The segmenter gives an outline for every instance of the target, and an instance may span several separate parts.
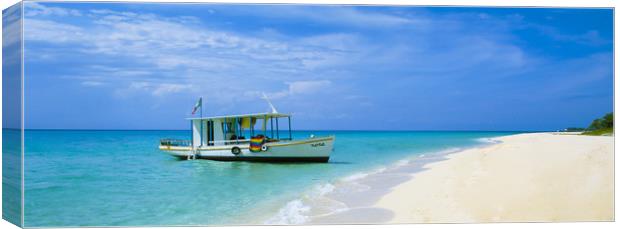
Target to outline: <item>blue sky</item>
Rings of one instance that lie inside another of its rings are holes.
[[[259,97],[262,92],[268,95],[280,112],[292,113],[295,129],[433,130],[552,130],[573,126],[587,126],[591,120],[613,110],[612,9],[471,8],[379,7],[358,6],[169,4],[71,3],[43,3],[25,2],[25,26],[26,128],[97,129],[187,129],[192,106],[200,96],[204,97],[205,115],[217,115],[262,112],[268,111],[268,105]]]
[[[21,119],[21,82],[20,78],[21,70],[21,54],[20,49],[21,45],[20,28],[20,16],[21,14],[20,7],[11,7],[3,11],[2,19],[3,29],[2,34],[3,38],[2,63],[2,128],[21,129],[22,120]]]

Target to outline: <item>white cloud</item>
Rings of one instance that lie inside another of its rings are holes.
[[[104,83],[96,81],[85,81],[81,82],[82,85],[91,87],[95,87],[104,85]]]
[[[246,15],[249,14],[269,18],[282,18],[291,20],[307,20],[316,23],[320,23],[334,25],[342,25],[366,28],[370,27],[375,28],[382,28],[398,26],[425,26],[428,22],[425,18],[419,17],[409,17],[404,15],[400,15],[385,13],[371,12],[364,9],[366,7],[336,6],[323,6],[303,7],[291,5],[282,5],[277,13],[273,13],[273,9],[257,7],[250,10],[225,8],[226,10],[241,11],[238,13]]]
[[[565,31],[561,31],[554,27],[546,25],[531,23],[526,23],[525,26],[533,29],[557,41],[566,42],[570,42],[585,45],[590,45],[595,46],[608,44],[613,41],[603,38],[600,34],[598,30],[590,30],[580,33],[566,33]]]
[[[82,68],[84,72],[88,72],[89,77],[76,77],[86,81],[109,82],[119,86],[126,85],[125,89],[119,90],[121,95],[130,90],[138,91],[143,89],[141,84],[129,83],[133,81],[148,82],[153,95],[182,92],[189,88],[178,85],[196,85],[222,97],[230,97],[223,90],[232,90],[223,82],[210,80],[211,77],[223,77],[239,81],[237,87],[252,84],[243,82],[249,76],[273,80],[288,81],[309,71],[344,64],[353,59],[352,52],[360,41],[355,35],[342,33],[303,37],[299,39],[284,37],[275,39],[235,34],[231,32],[211,29],[193,17],[157,17],[151,14],[143,14],[105,10],[92,10],[82,14],[87,26],[79,26],[33,15],[27,18],[25,40],[50,44],[54,49],[48,50],[49,54],[58,55],[74,55],[97,56],[109,59],[129,60],[135,64],[123,67],[116,64],[112,67],[101,65]],[[38,50],[41,56],[47,56],[46,50]],[[88,20],[94,24],[88,25]],[[244,90],[240,88],[234,90]]]
[[[128,97],[137,93],[144,93],[159,97],[164,96],[170,94],[181,92],[193,92],[194,86],[185,84],[165,83],[137,82],[131,82],[127,87],[123,88],[119,88],[115,90],[115,95],[121,97]],[[93,86],[92,84],[87,86]]]
[[[300,81],[289,83],[289,94],[293,95],[298,94],[308,94],[313,93],[330,86],[331,85],[331,81],[327,80],[321,80],[317,81]]]
[[[21,13],[20,8],[17,4],[16,6],[10,7],[4,10],[2,17],[3,23],[2,34],[3,42],[3,47],[6,50],[7,47],[17,44],[21,39]]]
[[[28,18],[26,40],[52,43],[73,42],[85,47],[83,51],[91,53],[124,56],[135,56],[151,63],[155,63],[162,68],[173,68],[181,65],[200,68],[222,68],[222,63],[231,62],[234,58],[258,61],[266,61],[289,62],[288,67],[299,68],[310,67],[315,68],[320,66],[320,60],[330,59],[330,56],[341,56],[337,51],[342,51],[343,46],[341,41],[337,50],[330,43],[317,44],[318,39],[302,39],[298,42],[292,41],[276,41],[238,35],[228,32],[209,29],[196,22],[186,24],[179,21],[186,22],[188,17],[163,18],[148,14],[141,14],[103,10],[97,10],[95,14],[90,15],[98,26],[79,27],[69,24],[46,19]],[[347,36],[339,33],[334,39]],[[210,60],[204,60],[203,56],[210,56]],[[305,61],[313,62],[304,66]]]
[[[132,82],[129,86],[129,88],[134,89],[140,89],[138,90],[147,89],[149,86],[150,88],[150,83],[146,82]]]
[[[81,12],[77,10],[57,7],[50,7],[42,5],[36,2],[24,2],[24,16],[28,17],[35,16],[82,16]]]
[[[67,24],[55,22],[50,20],[46,20],[32,19],[29,18],[24,21],[24,28],[25,40],[33,41],[48,42],[56,43],[73,42],[83,42],[88,35],[82,28],[75,26]]]
[[[289,86],[285,90],[277,91],[278,92],[267,93],[267,96],[272,99],[279,99],[284,98],[289,96],[302,95],[306,95],[310,94],[319,93],[329,89],[332,84],[332,82],[328,80],[315,80],[311,81],[298,81],[285,83]],[[252,97],[257,97],[261,96],[262,92],[258,91],[251,91],[244,93],[245,96]]]
[[[21,22],[22,24],[21,15],[21,9],[19,5],[15,5],[4,10],[2,16],[2,48],[2,52],[4,57],[3,64],[5,68],[16,69],[21,68],[20,64],[22,51],[20,43],[22,37]]]
[[[595,45],[600,45],[610,43],[611,41],[606,40],[601,37],[598,31],[594,30],[591,30],[584,33],[578,34],[565,34],[557,32],[549,32],[549,35],[553,37],[554,39],[562,41],[567,41],[574,42],[582,44]]]
[[[191,85],[173,84],[169,83],[165,83],[163,84],[157,85],[152,92],[153,95],[158,96],[162,96],[167,94],[179,92],[191,89]]]
[[[483,69],[500,74],[510,73],[528,66],[532,58],[519,47],[490,30],[481,35],[467,27],[462,17],[450,16],[437,19],[426,15],[395,15],[369,12],[362,8],[340,7],[323,7],[319,10],[292,7],[272,16],[304,18],[322,23],[332,23],[354,27],[364,25],[372,27],[407,25],[407,33],[392,34],[377,40],[371,35],[360,32],[315,33],[303,36],[281,33],[270,27],[267,33],[236,32],[217,29],[194,17],[182,16],[164,17],[146,13],[125,12],[106,10],[93,10],[81,12],[80,26],[51,18],[34,16],[27,18],[27,35],[26,40],[50,44],[57,49],[49,51],[61,55],[73,55],[61,49],[66,48],[73,52],[81,52],[84,56],[105,58],[114,68],[93,69],[82,68],[92,76],[81,80],[108,83],[122,87],[121,94],[126,94],[131,90],[145,92],[155,96],[182,92],[207,93],[215,100],[229,101],[241,99],[230,95],[254,91],[273,91],[269,95],[274,98],[279,98],[306,93],[314,93],[323,88],[327,88],[338,80],[362,77],[369,72],[387,72],[397,69],[406,69],[414,75],[424,74],[435,77],[461,77]],[[480,14],[471,14],[471,20],[480,19]],[[39,50],[41,56],[46,56],[45,50]],[[131,82],[145,82],[149,85],[135,84]],[[387,74],[373,77],[391,77]],[[126,61],[132,64],[118,64]]]

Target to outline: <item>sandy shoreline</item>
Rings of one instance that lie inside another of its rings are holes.
[[[574,221],[614,221],[613,164],[613,137],[557,135],[546,133],[533,133],[500,137],[501,143],[481,148],[470,149],[449,155],[447,160],[431,163],[424,166],[427,170],[413,174],[411,179],[394,187],[390,192],[379,199],[373,208],[391,212],[388,223],[440,223],[463,222],[551,222]]]

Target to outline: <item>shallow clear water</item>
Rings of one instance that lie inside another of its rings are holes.
[[[484,144],[485,138],[507,135],[517,132],[399,132],[351,131],[300,131],[292,133],[294,138],[304,138],[312,134],[319,136],[331,134],[336,135],[335,148],[329,163],[309,164],[281,164],[238,162],[221,162],[202,160],[180,161],[158,150],[158,141],[162,138],[189,138],[189,131],[60,131],[26,130],[25,135],[25,226],[123,226],[156,225],[251,224],[262,223],[299,223],[294,219],[298,214],[288,214],[289,206],[302,195],[307,196],[310,189],[320,193],[324,184],[392,164],[404,158]],[[292,211],[300,210],[292,206]]]

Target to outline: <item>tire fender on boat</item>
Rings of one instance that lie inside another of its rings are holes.
[[[261,151],[267,151],[268,150],[268,146],[263,144],[261,147]]]
[[[235,146],[236,147],[232,147],[231,150],[232,154],[237,155],[241,153],[241,149],[239,147]]]

